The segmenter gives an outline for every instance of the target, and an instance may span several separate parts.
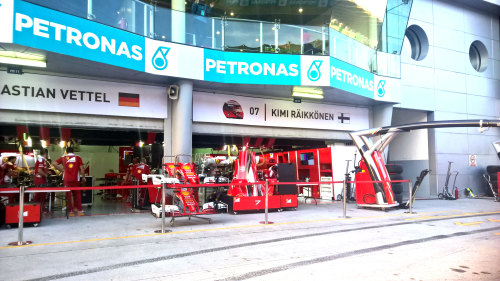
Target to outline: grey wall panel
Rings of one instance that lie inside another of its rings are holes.
[[[159,131],[163,131],[163,119],[159,119],[141,118],[108,116],[102,115],[66,114],[61,113],[45,112],[14,111],[8,110],[0,110],[1,120],[0,118],[0,123],[17,124],[27,124],[51,126],[67,126],[83,128],[115,128],[124,129],[135,128]]]
[[[242,136],[247,136],[250,134],[253,136],[266,137],[287,138],[317,139],[350,141],[352,140],[347,132],[337,131],[318,130],[308,129],[281,128],[275,127],[247,126],[226,124],[204,123],[193,123],[193,133],[200,134],[220,134]]]
[[[416,181],[416,177],[419,176],[421,171],[425,169],[429,169],[429,161],[425,160],[414,160],[412,161],[391,161],[390,164],[398,164],[403,166],[404,170],[402,175],[404,180],[411,180],[412,184],[414,185]],[[416,197],[423,198],[428,198],[431,194],[429,182],[429,174],[424,179],[420,187],[417,192]],[[408,198],[409,196],[408,184],[403,182],[403,192],[404,198]]]
[[[436,146],[441,148],[437,153],[460,154],[467,154],[469,150],[468,144],[467,135],[458,134],[452,133],[447,133],[437,132],[435,138]]]

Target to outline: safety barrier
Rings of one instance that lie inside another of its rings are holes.
[[[144,185],[109,186],[87,187],[31,187],[21,186],[18,188],[0,188],[0,194],[19,193],[19,207],[18,238],[16,242],[8,243],[12,246],[30,245],[33,241],[23,241],[23,235],[24,193],[47,192],[62,192],[90,190],[132,189],[155,187],[154,188],[161,188],[162,222],[161,230],[156,230],[157,233],[165,233],[171,231],[165,229],[165,205],[166,189],[196,188],[205,187],[224,187],[232,185],[242,186],[259,185],[265,184],[265,219],[261,224],[273,224],[269,221],[268,214],[269,180],[250,183],[195,184],[177,184],[163,183],[159,185],[150,184]],[[325,184],[343,184],[343,214],[342,218],[347,218],[346,203],[346,187],[348,183],[382,183],[382,181],[344,181],[299,182],[273,182],[272,185],[288,185],[305,186]],[[390,183],[407,182],[409,185],[409,214],[413,214],[412,207],[413,201],[412,188],[412,184],[410,180],[395,180]]]

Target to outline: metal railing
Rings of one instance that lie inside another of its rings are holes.
[[[99,190],[122,189],[136,189],[153,187],[161,190],[161,206],[162,212],[161,217],[162,221],[160,230],[155,230],[156,233],[164,233],[172,231],[166,229],[166,204],[165,199],[167,194],[166,190],[171,189],[178,190],[182,188],[218,187],[226,187],[232,185],[248,186],[265,184],[265,215],[263,224],[273,224],[269,220],[269,186],[270,184],[268,180],[251,183],[240,183],[204,184],[168,184],[170,183],[139,185],[117,186],[80,187],[56,187],[28,188],[22,185],[18,188],[4,188],[0,189],[0,194],[11,193],[19,193],[18,234],[17,241],[8,244],[12,246],[20,246],[34,243],[31,241],[23,241],[24,213],[24,193],[47,192],[67,192],[75,190],[81,191],[86,190]],[[272,182],[273,186],[286,185],[296,185],[297,187],[306,185],[310,186],[324,184],[343,184],[343,194],[347,194],[346,189],[347,183],[374,183],[378,181],[344,181],[299,182]],[[396,180],[391,183],[402,182],[407,182],[409,185],[409,214],[413,214],[413,207],[412,184],[410,180]],[[343,211],[342,218],[348,218],[347,213],[347,196],[343,196]]]

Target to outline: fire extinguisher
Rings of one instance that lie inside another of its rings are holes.
[[[456,189],[455,187],[454,194],[455,199],[458,199],[459,197],[459,193],[457,187]]]

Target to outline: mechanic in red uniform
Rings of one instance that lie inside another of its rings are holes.
[[[74,151],[72,147],[68,147],[66,150],[66,155],[63,156],[56,160],[54,165],[59,171],[64,171],[63,178],[63,182],[66,187],[81,187],[80,178],[83,184],[85,180],[85,171],[81,157],[73,153]],[[82,210],[81,199],[81,190],[75,190],[73,191],[67,192],[68,204],[68,211],[70,216],[75,216],[76,213],[79,216],[83,216],[84,214]]]
[[[125,185],[132,184],[132,175],[134,168],[135,165],[139,163],[139,157],[134,157],[132,160],[132,161],[127,167],[125,178],[123,184]]]
[[[17,158],[16,156],[11,156],[9,157],[8,157],[6,162],[2,164],[0,168],[1,173],[0,183],[0,187],[12,188],[16,187],[14,183],[13,184],[13,180],[17,175],[17,167],[15,164],[15,162]],[[8,202],[6,203],[14,203],[16,199],[16,194],[5,194],[4,196],[8,198]]]
[[[138,157],[134,157],[127,167],[126,172],[126,174],[121,184],[122,185],[132,185],[132,173],[134,165],[139,163],[139,159]],[[120,192],[121,195],[125,201],[129,201],[130,191],[130,189],[121,189]]]
[[[34,182],[35,186],[40,187],[47,187],[50,164],[47,160],[48,155],[48,151],[46,148],[42,148],[35,164],[34,171]],[[41,210],[43,213],[44,209],[45,200],[47,193],[43,192],[37,192],[34,197],[34,201],[40,203]]]

